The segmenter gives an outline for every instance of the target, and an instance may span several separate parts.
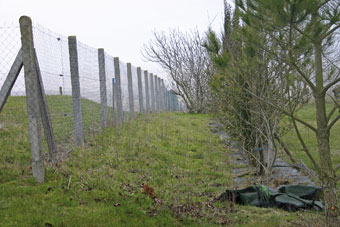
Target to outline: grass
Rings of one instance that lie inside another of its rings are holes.
[[[284,140],[287,144],[296,159],[301,161],[305,163],[308,167],[314,169],[312,163],[303,150],[294,130],[292,129],[284,136]],[[331,155],[332,159],[333,166],[340,164],[340,121],[338,121],[333,127],[331,131],[330,138]],[[298,122],[298,127],[300,130],[302,136],[314,159],[319,164],[319,159],[317,146],[317,142],[315,134],[312,130],[303,125]],[[316,127],[315,107],[313,104],[309,104],[302,109],[298,112],[297,116],[307,122],[312,126]],[[329,112],[334,105],[327,104],[327,112]],[[283,122],[289,127],[290,127],[287,121]],[[332,117],[332,119],[336,116],[337,112]]]
[[[132,121],[126,123],[120,128],[111,127],[93,137],[89,136],[85,148],[73,148],[68,159],[58,166],[46,165],[46,181],[43,185],[35,183],[31,172],[25,101],[23,97],[11,97],[0,116],[1,129],[0,154],[0,226],[212,226],[224,224],[234,226],[311,226],[323,226],[319,213],[313,211],[290,213],[277,209],[267,209],[234,205],[230,203],[210,202],[228,188],[233,188],[233,182],[227,149],[217,136],[211,134],[209,128],[210,116],[178,113],[167,113],[138,116]],[[72,130],[72,114],[71,101],[68,97],[50,96],[48,100],[54,128],[58,141],[68,144]],[[98,104],[83,100],[83,119],[94,119],[97,113],[93,113],[94,108],[100,109]],[[154,203],[150,196],[141,193],[140,188],[141,183],[146,183],[154,188],[155,192],[161,203]],[[94,120],[84,120],[85,128],[89,128]]]

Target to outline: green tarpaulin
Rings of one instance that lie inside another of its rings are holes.
[[[295,211],[301,209],[310,209],[323,210],[323,205],[320,200],[320,196],[322,192],[321,187],[298,185],[287,185],[279,187],[276,191],[270,188],[263,185],[254,185],[247,188],[239,190],[228,190],[220,195],[220,197],[216,200],[223,201],[233,201],[238,204],[246,205],[250,205],[262,207],[273,207],[275,206],[290,211]]]

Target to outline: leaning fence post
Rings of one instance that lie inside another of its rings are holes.
[[[12,89],[18,77],[23,66],[22,55],[22,50],[20,49],[17,55],[13,64],[10,69],[10,70],[2,86],[0,92],[0,112],[1,112]]]
[[[100,48],[98,50],[98,61],[99,71],[100,89],[101,109],[101,121],[102,129],[106,128],[107,126],[108,115],[107,100],[106,82],[105,63],[105,56],[104,49]]]
[[[133,91],[132,76],[131,67],[131,63],[127,63],[127,73],[128,85],[129,101],[130,118],[131,119],[135,118],[134,117],[134,102]]]
[[[116,89],[115,80],[116,79],[112,78],[112,110],[113,124],[116,125],[117,123],[116,108],[115,104],[116,100],[115,102],[116,96]]]
[[[146,103],[146,112],[149,112],[147,113],[151,112],[150,107],[150,93],[149,89],[148,76],[148,71],[146,70],[145,69],[144,74],[145,87]]]
[[[122,101],[121,85],[120,70],[119,59],[120,58],[116,57],[114,59],[114,69],[116,81],[115,89],[116,87],[116,97],[118,120],[118,124],[119,126],[123,124],[124,120],[123,110]]]
[[[138,87],[139,103],[140,112],[143,113],[144,113],[144,108],[143,95],[142,84],[141,69],[142,68],[138,67],[137,70]]]
[[[41,73],[38,60],[36,53],[35,54],[35,66],[38,78],[38,82],[39,90],[38,88],[40,112],[45,135],[45,138],[48,146],[49,154],[49,160],[52,161],[56,161],[55,158],[57,154],[57,146],[55,140],[53,128],[52,126],[51,119],[46,99]]]
[[[41,128],[41,119],[39,103],[39,97],[38,88],[39,90],[38,77],[37,72],[35,66],[35,55],[34,48],[32,27],[32,23],[30,18],[26,16],[22,16],[19,21],[20,25],[22,48],[22,58],[24,66],[25,87],[26,91],[27,110],[30,140],[32,163],[32,170],[34,178],[40,183],[43,183],[45,174],[44,165],[44,157],[42,141]]]
[[[83,124],[82,119],[81,98],[80,90],[79,73],[78,57],[77,46],[77,41],[76,36],[69,36],[68,38],[69,52],[70,68],[71,76],[72,94],[73,106],[74,122],[74,126],[75,144],[78,146],[82,145],[84,141],[83,136]]]
[[[150,73],[150,80],[151,96],[151,111],[154,112],[155,110],[155,95],[153,75],[154,74]]]

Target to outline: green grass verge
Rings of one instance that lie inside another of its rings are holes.
[[[288,123],[288,121],[284,121],[283,123],[292,128],[284,137],[284,141],[285,141],[292,152],[295,158],[304,162],[310,168],[314,169],[312,163],[303,150],[301,145],[295,132],[292,127]],[[338,121],[333,127],[331,131],[330,138],[330,142],[332,162],[334,166],[340,164],[340,121]],[[318,153],[317,142],[315,134],[312,130],[303,125],[298,122],[298,127],[304,140],[312,155],[316,162],[319,163],[319,157]],[[297,116],[307,122],[312,126],[316,127],[316,118],[315,107],[313,104],[309,104],[302,109],[298,112]],[[327,104],[327,111],[329,112],[334,105]],[[332,119],[337,115],[338,111],[337,110]]]
[[[235,226],[291,226],[320,223],[320,213],[310,212],[289,213],[278,209],[266,209],[243,206],[234,206],[229,203],[210,203],[211,200],[219,195],[227,188],[233,188],[233,183],[227,150],[217,137],[210,133],[208,124],[210,120],[209,115],[193,115],[178,113],[165,113],[158,115],[139,116],[134,120],[125,124],[122,128],[109,128],[95,137],[89,137],[86,147],[73,149],[69,158],[58,166],[46,166],[46,184],[36,184],[31,173],[25,102],[24,97],[11,97],[0,117],[1,128],[0,161],[0,226],[175,226],[211,226],[223,224]],[[48,97],[53,124],[58,141],[67,143],[72,127],[72,115],[71,100],[67,97]],[[140,186],[143,182],[152,186],[161,203],[155,204],[151,198],[140,191]],[[100,109],[97,103],[83,101],[84,119],[92,119],[94,108]],[[85,121],[84,125],[90,125],[92,121]]]

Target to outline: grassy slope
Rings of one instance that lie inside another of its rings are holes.
[[[294,130],[291,130],[284,138],[285,141],[290,148],[293,154],[297,160],[302,160],[305,164],[311,168],[313,168],[312,164],[310,160],[302,149],[302,147],[298,139]],[[340,164],[340,121],[338,121],[333,127],[331,131],[330,142],[331,149],[332,155],[332,162],[334,166]],[[309,148],[312,155],[317,162],[319,162],[319,158],[318,154],[316,137],[313,131],[306,127],[301,124],[298,124],[301,134],[304,139],[306,144]],[[315,127],[316,127],[315,106],[311,104],[306,106],[298,112],[298,117],[304,120]],[[327,110],[330,111],[333,105],[329,104],[327,106]],[[332,117],[336,116],[337,112]]]
[[[215,136],[210,134],[208,125],[210,116],[166,113],[160,115],[142,116],[126,124],[121,129],[109,128],[92,140],[83,149],[73,149],[70,158],[57,167],[47,166],[46,184],[35,184],[30,169],[30,159],[24,99],[15,97],[10,99],[3,113],[0,114],[0,123],[4,126],[0,131],[0,226],[43,226],[47,223],[57,226],[179,226],[183,225],[204,226],[224,223],[236,226],[289,226],[305,222],[313,223],[321,217],[316,212],[288,213],[280,210],[241,206],[232,206],[228,203],[207,203],[227,188],[232,188],[233,184],[230,174],[227,151]],[[154,187],[157,196],[161,200],[161,204],[154,204],[151,198],[141,193],[139,185],[145,182]],[[54,125],[57,136],[62,142],[71,124],[61,120]],[[69,104],[64,108],[50,108],[52,116],[64,116],[65,112],[71,112]],[[64,97],[49,97],[49,103],[56,107],[64,98],[66,103],[71,102]],[[83,108],[96,107],[95,103],[85,102]],[[94,113],[85,111],[84,118]]]

